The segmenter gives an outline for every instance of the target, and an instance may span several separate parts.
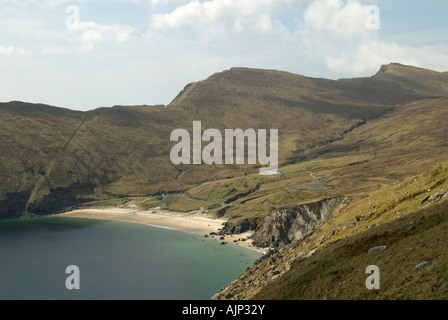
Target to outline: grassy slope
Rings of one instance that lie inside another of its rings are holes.
[[[261,177],[256,174],[225,180],[204,183],[187,191],[192,197],[223,203],[235,198],[239,199],[230,202],[226,215],[235,224],[253,215],[264,216],[274,209],[296,205],[305,202],[316,201],[329,196],[342,195],[355,197],[369,194],[385,185],[392,184],[417,174],[434,164],[448,159],[448,128],[445,123],[445,116],[448,111],[448,99],[427,99],[407,104],[398,108],[384,117],[369,122],[363,126],[354,130],[342,139],[321,147],[314,148],[302,154],[302,162],[281,167],[285,175],[278,177]],[[317,177],[322,177],[327,186],[319,189],[305,188],[301,190],[294,190],[289,187],[313,181],[308,172],[312,172]]]
[[[313,235],[301,243],[295,243],[283,249],[271,260],[264,260],[230,286],[224,294],[243,286],[244,291],[230,296],[240,299],[400,299],[431,299],[448,298],[448,291],[436,291],[448,278],[448,256],[447,252],[448,234],[448,199],[422,204],[422,200],[427,196],[448,188],[448,163],[442,163],[395,186],[387,186],[368,197],[353,202],[341,210],[334,216]],[[365,271],[368,265],[377,265],[381,271],[381,291],[370,291],[365,288],[366,276]],[[281,276],[272,282],[265,278],[270,270],[279,270]],[[367,253],[370,248],[386,245],[388,249],[372,256]],[[430,261],[433,265],[420,271],[415,271],[414,267],[423,261]],[[355,216],[363,216],[363,220],[359,222],[353,227],[347,228],[347,222],[355,222]],[[285,269],[288,264],[291,269]]]
[[[414,299],[418,300],[435,299],[448,299],[448,294],[447,290],[442,291],[436,290],[448,280],[448,253],[447,249],[448,237],[448,201],[430,208],[418,211],[401,219],[393,221],[358,234],[333,244],[318,252],[312,257],[294,264],[289,272],[267,287],[253,298],[257,299],[395,299]],[[365,284],[367,277],[366,268],[371,265],[379,266],[381,285],[379,290],[367,290]],[[387,249],[381,253],[368,255],[368,250],[373,247],[387,244]],[[432,265],[422,270],[415,270],[415,266],[424,261],[430,261]]]

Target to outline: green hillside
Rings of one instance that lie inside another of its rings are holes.
[[[262,289],[254,298],[259,299],[409,299],[417,300],[436,299],[448,299],[448,254],[446,248],[448,241],[448,163],[430,169],[420,176],[393,187],[379,192],[366,199],[353,204],[321,230],[315,238],[323,237],[329,242],[321,245],[316,254],[309,258],[292,262],[290,270],[282,277]],[[367,290],[365,284],[367,277],[366,268],[371,265],[379,266],[381,285],[380,290]],[[377,210],[350,230],[336,229],[336,222],[353,221],[355,216],[371,211],[374,206]],[[438,198],[422,203],[426,197],[438,193],[447,194],[444,199]],[[385,251],[373,254],[368,253],[370,249],[379,246],[387,246]],[[421,269],[415,267],[426,261],[429,265]],[[331,227],[338,232],[329,232]],[[297,252],[303,248],[297,248],[292,252]]]
[[[385,187],[365,198],[353,201],[340,208],[324,225],[302,240],[283,247],[270,257],[257,264],[238,279],[220,292],[217,299],[272,299],[276,300],[355,299],[448,299],[448,256],[446,248],[448,238],[448,163],[444,162],[430,169],[401,183]],[[365,285],[367,277],[366,268],[372,265],[378,266],[380,271],[380,290],[368,290]],[[385,251],[369,254],[370,249],[385,246]],[[429,263],[420,269],[415,267],[424,262]]]
[[[49,214],[94,201],[107,201],[119,198],[142,197],[170,192],[188,192],[192,199],[185,205],[173,205],[178,209],[195,207],[196,200],[213,202],[217,215],[224,215],[236,223],[248,217],[262,217],[274,208],[320,198],[328,193],[337,194],[360,193],[376,189],[384,183],[405,177],[441,160],[446,149],[446,132],[443,123],[446,105],[448,74],[394,64],[381,67],[379,73],[370,78],[331,80],[311,78],[280,71],[237,68],[218,73],[201,82],[190,84],[167,106],[119,106],[83,112],[20,102],[0,103],[0,118],[2,132],[0,138],[1,154],[0,218],[39,214]],[[169,154],[174,144],[168,140],[173,129],[184,128],[191,132],[194,120],[202,121],[203,130],[212,127],[222,131],[227,128],[279,129],[279,159],[286,176],[262,179],[258,175],[258,167],[252,165],[238,166],[172,165]],[[310,181],[309,171],[323,177],[330,188],[301,192],[289,187]],[[432,152],[435,146],[440,152]]]

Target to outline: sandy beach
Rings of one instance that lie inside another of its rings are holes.
[[[178,213],[161,210],[158,207],[150,211],[141,211],[136,209],[124,208],[107,208],[101,209],[92,208],[88,209],[82,209],[60,214],[57,216],[68,217],[85,218],[100,219],[135,223],[181,231],[188,232],[209,237],[218,241],[223,242],[236,244],[245,247],[262,252],[266,252],[262,249],[254,247],[248,238],[252,234],[248,233],[234,235],[223,236],[209,235],[212,233],[217,233],[223,226],[226,220],[212,218],[206,214],[200,212],[182,213]]]

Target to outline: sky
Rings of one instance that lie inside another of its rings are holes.
[[[245,67],[282,70],[311,77],[335,79],[372,76],[385,64],[394,62],[448,72],[448,0],[183,0],[0,0],[0,102],[21,101],[46,104],[77,110],[89,110],[117,105],[167,105],[188,83],[203,80],[215,73],[235,67]]]

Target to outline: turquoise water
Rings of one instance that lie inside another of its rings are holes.
[[[56,299],[123,300],[134,299],[157,300],[201,300],[209,298],[244,272],[245,267],[252,266],[260,254],[254,251],[231,245],[224,246],[213,240],[188,233],[129,223],[99,220],[58,217],[47,217],[35,219],[0,221],[0,299]],[[71,275],[65,273],[66,266],[77,265],[80,271],[80,290],[70,290],[66,289],[66,279]]]

